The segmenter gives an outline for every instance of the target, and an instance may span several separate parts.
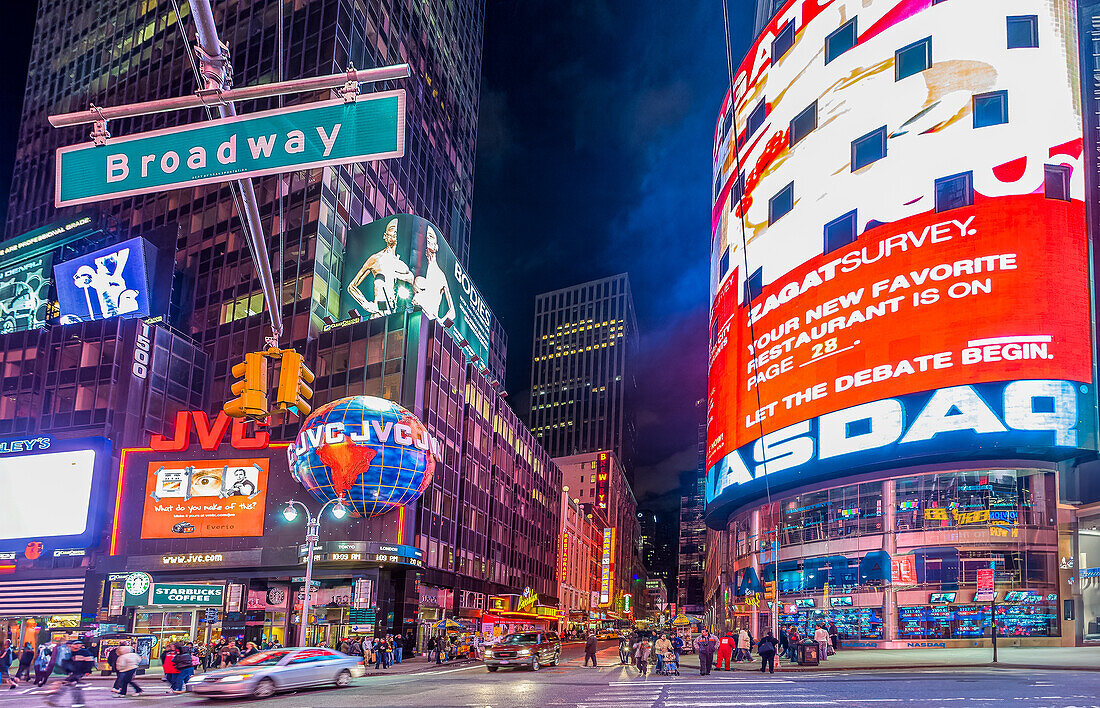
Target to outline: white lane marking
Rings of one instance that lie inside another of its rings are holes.
[[[389,676],[396,676],[394,677],[405,676],[422,676],[448,674],[450,673],[475,669],[484,669],[484,665],[473,665],[447,670],[433,670],[409,673],[407,674],[393,674]]]
[[[731,678],[718,680],[739,685],[756,684],[791,684],[795,681],[780,679],[737,679]],[[661,685],[683,685],[686,681],[649,681],[645,683],[652,686]],[[637,682],[609,682],[607,686],[626,686],[639,685]],[[693,687],[706,685],[690,682]]]
[[[694,707],[709,708],[744,706],[777,706],[804,705],[809,706],[836,705],[836,701],[819,700],[811,701],[792,701],[780,698],[776,698],[769,701],[743,701],[739,700],[735,702],[683,701],[685,702],[665,701],[663,706],[690,708]]]

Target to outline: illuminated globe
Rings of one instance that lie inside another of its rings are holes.
[[[309,416],[288,452],[291,473],[316,500],[323,502],[341,498],[352,515],[364,517],[378,516],[418,499],[430,483],[439,454],[438,444],[421,421],[405,409],[392,401],[370,396],[355,396],[338,400],[321,407]]]

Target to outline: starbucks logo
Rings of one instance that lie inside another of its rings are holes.
[[[283,604],[286,598],[286,593],[285,589],[276,587],[277,588],[270,588],[267,593],[267,604],[277,606],[279,606]]]
[[[145,595],[150,590],[152,577],[145,573],[136,572],[138,573],[132,573],[126,577],[125,584],[126,592],[131,595],[138,596]]]

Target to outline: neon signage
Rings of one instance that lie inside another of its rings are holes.
[[[596,490],[596,505],[599,510],[607,510],[608,506],[610,467],[610,456],[608,452],[600,452],[597,459]]]
[[[232,419],[220,410],[212,425],[205,411],[181,411],[176,414],[171,437],[155,434],[150,436],[149,446],[156,452],[180,452],[185,450],[191,445],[191,435],[193,426],[199,446],[205,451],[216,451],[225,442],[226,432],[230,433],[230,446],[235,449],[246,451],[266,449],[270,442],[270,433],[265,430],[258,430],[249,435],[247,424],[243,419]]]

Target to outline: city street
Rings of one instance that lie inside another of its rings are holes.
[[[655,676],[639,677],[636,670],[609,663],[616,660],[614,648],[600,650],[600,668],[584,668],[581,645],[569,645],[564,649],[562,665],[533,673],[528,671],[488,673],[476,663],[440,668],[423,665],[412,673],[365,677],[346,690],[324,689],[281,694],[262,703],[286,708],[362,706],[370,707],[493,708],[550,706],[660,708],[719,708],[739,706],[905,706],[1010,705],[1060,708],[1100,706],[1100,672],[970,668],[951,671],[942,669],[909,671],[793,672],[764,676],[753,673],[715,673],[705,679],[689,668],[678,677]],[[160,692],[163,683],[144,681],[149,697],[130,701],[195,706],[206,703],[188,695],[170,696]],[[0,706],[45,706],[43,693],[20,689],[0,692]],[[106,681],[93,681],[85,694],[87,706],[118,705]]]

